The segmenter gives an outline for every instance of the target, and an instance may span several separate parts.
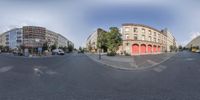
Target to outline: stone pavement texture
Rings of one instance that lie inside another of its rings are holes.
[[[99,56],[98,54],[94,54],[88,53],[86,55],[95,61],[103,64],[109,66],[120,69],[129,70],[143,70],[154,67],[155,66],[167,60],[171,57],[175,55],[176,53],[172,52],[174,53],[165,53],[152,55],[148,55],[132,56],[111,56],[101,55],[101,59],[99,61]]]

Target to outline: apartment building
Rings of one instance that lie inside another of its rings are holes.
[[[169,52],[173,51],[172,50],[171,51],[172,47],[176,47],[177,45],[176,40],[172,33],[166,28],[163,30],[160,31],[165,34],[167,37],[167,47],[166,51]]]
[[[97,44],[98,35],[103,31],[106,32],[106,31],[100,28],[97,29],[97,30],[90,35],[89,36],[86,41],[86,47],[88,51],[95,53],[98,51]]]
[[[0,35],[0,46],[4,46],[5,48],[6,44],[6,33],[4,33]]]
[[[14,49],[20,47],[22,44],[23,35],[22,34],[22,29],[18,28],[14,28],[16,29],[12,29],[4,33],[5,35],[6,43],[6,47],[7,45],[10,49]]]
[[[52,32],[54,31],[46,30],[45,39],[48,45],[51,46],[56,44],[57,46],[58,42],[58,33]]]
[[[156,29],[146,25],[138,24],[122,24],[121,32],[122,32],[123,43],[122,47],[120,51],[123,53],[129,54],[131,55],[135,55],[152,54],[157,54],[166,51],[167,47],[167,35],[160,31]]]
[[[43,27],[35,26],[23,26],[22,28],[18,28],[12,29],[0,35],[0,45],[4,46],[8,46],[10,49],[19,48],[21,46],[22,46],[28,49],[33,49],[35,50],[39,48],[42,48],[44,43],[47,43],[49,47],[50,46],[56,44],[57,46],[57,48],[62,47],[68,47],[68,45],[70,45],[74,46],[74,44],[66,38],[60,34],[54,32],[47,29]]]

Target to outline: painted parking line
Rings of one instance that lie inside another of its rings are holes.
[[[12,66],[4,66],[6,67],[1,67],[0,69],[0,73],[3,73],[8,71],[12,69],[14,67]]]

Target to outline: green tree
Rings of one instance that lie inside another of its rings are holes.
[[[45,42],[42,47],[42,49],[43,51],[48,50],[48,46],[47,42]]]
[[[104,49],[103,50],[105,53],[107,50],[108,49],[106,44],[108,40],[107,37],[107,32],[101,29],[98,29],[99,32],[98,33],[97,43],[97,47],[100,49]]]
[[[79,50],[82,51],[82,47],[79,47]]]
[[[74,48],[72,45],[69,45],[68,48],[69,52],[72,52]]]
[[[181,51],[183,50],[183,47],[180,45],[179,44],[178,50]]]
[[[0,50],[4,49],[3,48],[2,44],[1,46],[0,44]]]
[[[106,36],[107,38],[106,46],[108,47],[109,52],[111,55],[115,55],[117,50],[118,50],[118,47],[122,44],[122,40],[121,35],[118,28],[116,27],[111,27],[109,32],[108,32]]]
[[[51,51],[57,48],[57,45],[55,44],[53,45],[51,45]]]

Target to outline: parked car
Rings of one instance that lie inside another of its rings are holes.
[[[18,55],[18,51],[16,50],[15,49],[12,53],[15,55]]]
[[[78,50],[78,53],[84,53],[84,51],[82,50]]]
[[[15,50],[12,52],[14,55],[23,56],[23,53],[17,50]]]
[[[55,49],[53,50],[52,51],[52,55],[64,55],[65,54],[63,50],[61,49]]]
[[[197,50],[194,52],[199,53],[200,53],[200,50]]]

